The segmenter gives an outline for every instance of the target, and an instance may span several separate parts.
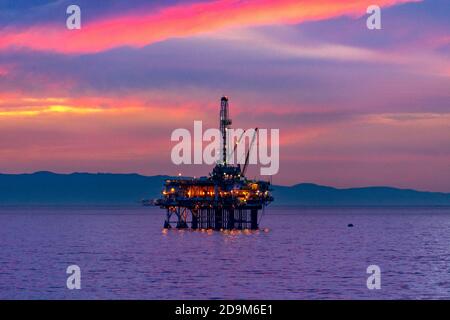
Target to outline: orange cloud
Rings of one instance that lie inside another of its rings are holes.
[[[145,13],[139,12],[97,21],[82,26],[81,30],[67,30],[64,25],[37,25],[25,30],[6,30],[0,33],[0,49],[12,47],[24,47],[39,50],[47,50],[64,53],[89,53],[102,51],[121,46],[141,47],[159,41],[175,37],[184,37],[231,27],[241,27],[282,23],[286,24],[299,23],[306,21],[326,19],[344,15],[359,16],[364,15],[368,6],[372,4],[373,0],[348,0],[344,1],[326,0],[259,0],[249,1],[224,0],[205,3],[184,4],[172,6],[156,11]],[[378,0],[377,5],[382,6],[389,6],[419,0]]]
[[[151,101],[147,98],[140,97],[124,96],[120,99],[113,97],[92,96],[82,97],[46,97],[22,96],[19,94],[0,94],[0,122],[4,120],[9,121],[20,118],[39,118],[51,121],[53,116],[86,116],[91,117],[95,114],[97,120],[103,117],[117,117],[124,120],[137,118],[149,124],[158,124],[162,125],[169,122],[185,121],[194,111],[187,105],[176,105]],[[164,114],[164,117],[153,117],[157,114],[159,115]]]
[[[83,107],[83,108],[73,106],[65,105],[49,105],[44,108],[36,109],[28,109],[10,110],[4,111],[0,110],[0,117],[7,117],[30,116],[36,116],[44,114],[55,113],[65,113],[86,114],[93,113],[102,112],[102,109],[98,108],[87,108]]]

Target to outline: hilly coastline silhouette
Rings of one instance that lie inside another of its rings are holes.
[[[48,172],[38,172],[30,174],[0,174],[0,205],[140,205],[141,200],[159,197],[164,181],[171,177],[166,175],[146,176],[135,174],[85,173],[59,174]],[[341,189],[309,183],[303,183],[291,186],[273,185],[273,194],[275,198],[273,205],[278,206],[450,206],[450,193],[428,192],[382,186],[378,187],[347,188]]]

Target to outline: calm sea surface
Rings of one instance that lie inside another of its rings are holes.
[[[75,207],[53,208],[28,208],[10,207],[0,209],[0,298],[7,299],[329,299],[450,299],[450,208],[383,208],[379,209],[357,208],[269,208],[261,222],[261,227],[270,230],[251,235],[170,231],[166,234],[162,233],[163,211],[155,208],[83,208]],[[66,267],[73,264],[81,267],[81,290],[68,290],[66,286]],[[381,268],[381,290],[368,290],[366,268],[373,263]]]

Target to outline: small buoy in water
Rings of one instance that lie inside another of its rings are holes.
[[[354,225],[350,223],[349,225],[348,223],[348,227],[353,227]]]
[[[269,231],[269,228],[265,228],[262,230],[266,233],[270,232]]]

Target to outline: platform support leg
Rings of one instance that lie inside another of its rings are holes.
[[[165,229],[169,229],[171,228],[170,221],[171,214],[170,209],[167,209],[166,218],[164,222],[164,227]]]
[[[227,229],[230,230],[234,229],[235,220],[234,217],[234,209],[229,209],[227,212]]]
[[[195,230],[198,229],[199,212],[198,210],[191,210],[192,221],[191,224],[191,228]]]
[[[258,228],[258,210],[256,209],[251,209],[251,227],[252,230],[257,230]]]
[[[216,208],[214,211],[215,214],[214,219],[214,228],[215,230],[219,230],[223,228],[222,213],[222,209],[220,208]]]

